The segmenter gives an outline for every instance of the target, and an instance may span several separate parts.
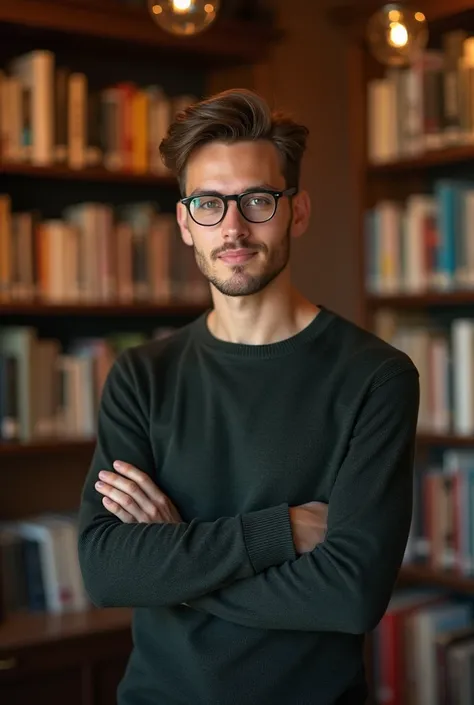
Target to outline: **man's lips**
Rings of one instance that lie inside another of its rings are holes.
[[[237,250],[233,250],[224,252],[219,255],[219,260],[220,259],[227,263],[232,264],[236,264],[246,262],[256,254],[256,252],[251,250],[245,249],[241,249]]]

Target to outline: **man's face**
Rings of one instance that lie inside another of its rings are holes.
[[[226,216],[216,225],[202,225],[193,221],[183,204],[178,204],[177,216],[184,242],[189,246],[193,246],[198,267],[210,283],[219,291],[228,296],[243,296],[257,293],[263,289],[286,268],[289,258],[291,235],[303,232],[301,223],[294,228],[295,212],[288,197],[282,197],[278,203],[275,215],[268,222],[258,223],[248,222],[239,211],[235,201],[229,201]],[[261,189],[284,190],[287,186],[281,171],[278,152],[272,143],[263,140],[228,144],[214,142],[197,149],[188,162],[186,172],[186,196],[197,195],[201,196],[207,193],[226,195],[238,194],[251,190],[257,192]],[[216,208],[216,201],[204,197],[197,201],[199,212],[210,218],[209,211]],[[249,202],[249,211],[259,207],[260,199]],[[297,203],[297,211],[302,210]]]

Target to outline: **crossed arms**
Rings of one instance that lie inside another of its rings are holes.
[[[97,445],[82,495],[78,548],[84,582],[93,602],[101,606],[153,607],[179,605],[184,602],[194,609],[202,610],[232,622],[253,628],[364,633],[375,627],[385,610],[402,560],[411,521],[413,457],[419,394],[417,369],[408,365],[385,371],[380,383],[372,386],[358,416],[348,452],[342,464],[329,501],[326,539],[312,550],[298,556],[295,550],[288,506],[284,504],[236,517],[223,517],[213,522],[199,522],[124,523],[105,507],[95,485],[100,470],[111,469],[115,460],[124,460],[149,475],[154,465],[147,424],[147,412],[138,395],[133,367],[125,354],[114,366],[104,388],[99,416]]]

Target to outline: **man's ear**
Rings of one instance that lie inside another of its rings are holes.
[[[177,203],[176,212],[177,221],[180,229],[182,239],[185,244],[189,246],[193,246],[193,241],[192,236],[188,227],[188,215],[187,210],[185,205],[181,203]]]
[[[291,231],[293,237],[299,237],[307,230],[311,213],[311,203],[309,195],[307,191],[304,190],[299,192],[293,197],[292,204],[292,226]]]

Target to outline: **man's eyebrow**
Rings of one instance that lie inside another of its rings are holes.
[[[251,192],[257,192],[261,190],[265,190],[280,191],[280,189],[271,184],[265,183],[258,183],[260,184],[251,185],[246,188],[242,193]],[[204,195],[221,196],[226,195],[219,191],[210,189],[195,188],[189,195],[189,197],[195,197]]]
[[[220,192],[215,190],[209,189],[205,189],[195,188],[189,195],[189,197],[193,197],[197,196],[206,195],[221,196],[224,195]]]

